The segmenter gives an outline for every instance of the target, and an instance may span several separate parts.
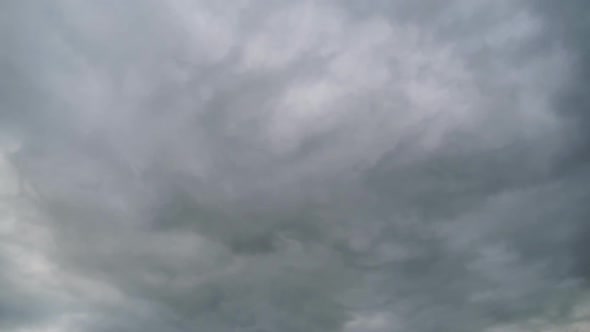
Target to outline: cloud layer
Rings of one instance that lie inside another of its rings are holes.
[[[590,276],[588,202],[589,195],[587,90],[589,79],[586,2],[450,0],[446,1],[325,1],[239,0],[230,4],[196,0],[154,1],[58,1],[51,2],[5,1],[0,6],[0,148],[0,329],[8,331],[96,332],[117,331],[309,331],[377,332],[388,331],[557,331],[585,324],[590,314],[588,283]]]

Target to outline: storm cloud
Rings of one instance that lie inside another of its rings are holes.
[[[464,0],[288,1],[284,0],[56,1],[11,0],[0,3],[0,330],[9,332],[222,331],[264,332],[507,331],[563,331],[590,328],[590,175],[589,92],[590,84],[590,6],[584,1]]]

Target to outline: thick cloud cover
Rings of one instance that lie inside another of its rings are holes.
[[[590,185],[589,89],[590,85],[590,7],[586,1],[455,0],[443,1],[328,1],[244,0],[228,2],[201,0],[143,1],[13,1],[0,3],[0,312],[0,330],[9,332],[212,331],[290,332],[481,331],[562,331],[585,327],[590,316]]]

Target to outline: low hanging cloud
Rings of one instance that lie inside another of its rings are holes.
[[[560,331],[588,327],[590,264],[588,252],[589,227],[588,107],[588,5],[583,1],[353,1],[240,0],[229,3],[193,0],[155,1],[14,1],[0,3],[0,196],[0,330],[12,332],[201,331],[301,332],[468,331]]]

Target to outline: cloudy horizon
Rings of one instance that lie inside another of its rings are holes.
[[[590,41],[590,2],[537,0],[372,0],[241,0],[230,2],[207,0],[54,1],[12,0],[0,2],[0,209],[0,331],[19,332],[235,331],[240,332],[500,332],[563,332],[590,329],[590,114]]]

